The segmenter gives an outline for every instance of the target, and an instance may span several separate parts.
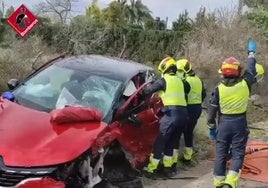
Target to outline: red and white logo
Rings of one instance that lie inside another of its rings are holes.
[[[36,26],[39,21],[34,15],[26,6],[22,4],[7,20],[7,23],[22,37],[24,37]]]

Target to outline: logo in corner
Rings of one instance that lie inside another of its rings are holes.
[[[37,24],[39,21],[34,15],[26,6],[22,4],[7,20],[7,22],[22,38],[26,36]]]

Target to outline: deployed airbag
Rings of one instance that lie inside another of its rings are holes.
[[[102,112],[97,109],[87,107],[73,106],[69,106],[62,109],[56,109],[50,112],[51,117],[50,120],[51,122],[59,124],[69,123],[73,123],[89,121],[101,121],[102,119]]]

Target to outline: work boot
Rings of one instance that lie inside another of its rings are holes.
[[[173,149],[173,154],[172,159],[173,157],[173,163],[177,163],[178,162],[179,154],[179,150],[177,149]]]
[[[224,185],[221,187],[218,188],[233,188],[229,185],[225,185],[227,184]]]
[[[177,173],[178,172],[177,167],[177,163],[173,163],[173,166],[172,164],[171,168],[174,173]]]
[[[149,164],[143,169],[143,174],[148,178],[153,179],[157,178],[158,174],[159,176],[158,168],[160,160],[158,159],[153,158],[153,156],[151,156],[149,160]]]
[[[173,171],[172,167],[164,167],[163,170],[163,175],[168,178],[174,177],[177,173]]]
[[[165,155],[163,158],[163,163],[164,167],[163,170],[163,174],[167,177],[171,177],[175,175],[176,175],[176,171],[174,171],[174,166],[173,168],[171,167],[175,164],[174,161],[173,156],[169,156]]]
[[[151,179],[155,180],[162,176],[163,175],[156,170],[152,172],[148,172],[145,168],[143,171],[144,172],[142,172],[145,177]]]
[[[214,176],[213,181],[214,186],[217,188],[222,188],[225,182],[225,176]]]
[[[236,188],[238,187],[239,177],[240,179],[241,170],[238,172],[237,172],[230,170],[227,175],[225,180],[224,185],[227,186],[227,185],[231,188]]]
[[[186,161],[190,161],[192,158],[194,151],[193,153],[193,148],[191,147],[187,147],[185,148],[185,152],[183,156],[183,157],[185,160]]]
[[[185,153],[180,157],[180,161],[186,166],[191,167],[195,166],[196,162],[196,161],[193,160],[194,152],[192,147],[186,147]]]
[[[173,172],[176,173],[177,173],[177,167],[179,155],[179,153],[178,149],[173,149],[173,154],[172,159],[173,157],[173,163],[171,167]]]

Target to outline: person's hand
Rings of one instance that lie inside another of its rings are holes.
[[[217,136],[217,133],[216,128],[214,129],[209,129],[209,136],[210,140],[216,140]]]
[[[5,99],[9,100],[13,102],[14,102],[15,98],[15,97],[12,92],[3,92],[2,94],[2,98]]]
[[[248,55],[252,54],[253,55],[254,53],[254,56],[257,50],[257,46],[255,41],[251,38],[249,38],[248,43]]]
[[[216,124],[214,123],[209,123],[208,121],[207,126],[209,129],[216,129]]]

